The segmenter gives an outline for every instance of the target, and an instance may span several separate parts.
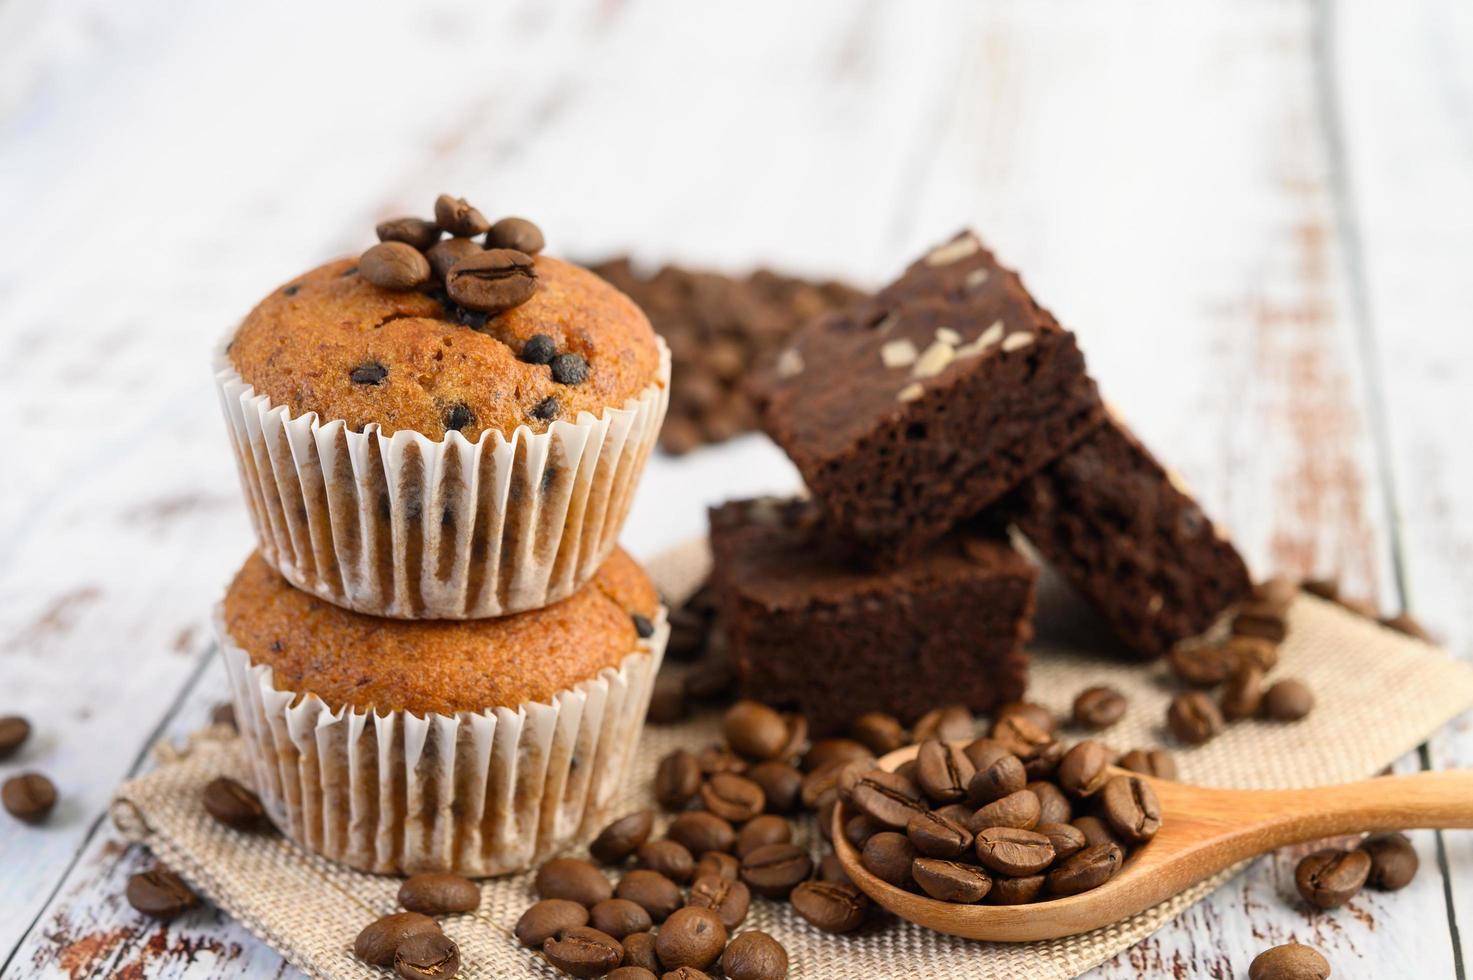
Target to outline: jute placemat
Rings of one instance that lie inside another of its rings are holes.
[[[1473,669],[1432,647],[1393,632],[1326,602],[1303,596],[1290,611],[1290,635],[1275,674],[1305,678],[1319,699],[1316,711],[1296,725],[1242,722],[1203,747],[1175,752],[1184,781],[1247,788],[1289,788],[1347,781],[1374,775],[1473,703]],[[220,773],[248,779],[249,767],[239,741],[216,734],[195,739],[189,750],[153,772],[120,786],[111,811],[117,825],[308,975],[326,978],[382,978],[388,974],[353,959],[350,944],[364,924],[395,909],[398,880],[351,871],[300,850],[280,837],[241,835],[211,821],[198,803],[201,787]],[[1230,871],[1130,920],[1079,937],[1020,945],[978,943],[935,934],[887,915],[854,935],[835,937],[811,928],[785,904],[756,900],[742,929],[767,930],[789,948],[792,978],[858,980],[894,976],[975,980],[1071,978],[1143,939],[1231,876]],[[1092,658],[1056,638],[1038,643],[1030,697],[1063,713],[1079,689],[1108,682],[1128,695],[1131,710],[1103,739],[1119,748],[1168,744],[1160,725],[1173,690],[1164,665],[1133,665]],[[461,945],[465,978],[561,977],[511,936],[513,925],[532,899],[529,874],[485,882],[482,906],[475,914],[450,918],[443,927]],[[650,805],[649,787],[658,758],[677,746],[701,747],[717,737],[718,717],[709,714],[676,726],[647,728],[627,799],[629,809]],[[679,601],[705,575],[706,550],[698,543],[658,558],[649,569],[667,597]],[[1079,608],[1046,586],[1041,602],[1045,623],[1064,625],[1069,636],[1091,631],[1087,618],[1072,626],[1065,621]],[[800,831],[811,842],[818,836],[810,820]]]

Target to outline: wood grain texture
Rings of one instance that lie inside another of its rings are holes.
[[[119,854],[99,815],[113,784],[140,764],[158,727],[182,733],[203,718],[216,668],[191,688],[205,646],[207,609],[251,543],[206,369],[209,347],[266,289],[326,256],[362,247],[373,219],[424,206],[444,188],[540,220],[560,253],[596,257],[615,251],[739,269],[760,261],[874,284],[960,224],[973,224],[1079,336],[1106,393],[1233,529],[1257,571],[1342,571],[1351,589],[1396,605],[1395,533],[1412,605],[1469,656],[1473,515],[1459,491],[1473,484],[1459,418],[1466,412],[1473,130],[1469,11],[1451,0],[1399,4],[1282,2],[926,3],[690,5],[676,2],[436,3],[363,12],[344,3],[223,7],[156,0],[122,6],[13,0],[0,8],[0,218],[19,234],[0,239],[0,403],[16,421],[0,491],[0,707],[49,721],[18,762],[53,774],[67,801],[44,833],[0,823],[0,959],[6,976],[274,976],[281,961],[237,928],[204,911],[166,929],[145,929],[117,899],[120,880],[144,857]],[[1416,835],[1426,870],[1404,893],[1361,896],[1339,913],[1308,913],[1292,895],[1294,848],[1264,861],[1096,975],[1236,976],[1258,949],[1292,936],[1315,943],[1347,974],[1414,962],[1425,976],[1455,973],[1445,886],[1463,923],[1473,922],[1473,846],[1465,834],[1446,835],[1446,882],[1432,835]],[[719,450],[652,462],[625,536],[639,555],[701,531],[708,501],[797,486],[796,474],[766,440],[750,436]],[[1463,726],[1433,745],[1436,765],[1473,764],[1473,735]]]

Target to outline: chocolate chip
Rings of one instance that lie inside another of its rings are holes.
[[[458,431],[465,428],[473,423],[475,418],[474,413],[471,408],[463,403],[456,403],[449,406],[445,411],[443,421],[446,431]]]
[[[434,207],[435,220],[438,226],[454,236],[467,237],[483,234],[490,229],[490,222],[463,198],[458,198],[442,193],[436,200]]]
[[[434,275],[438,280],[445,280],[452,268],[458,263],[469,256],[480,254],[483,250],[479,244],[468,238],[451,238],[437,243],[429,249],[426,255]],[[443,302],[448,299],[448,293],[438,297]]]
[[[492,313],[499,313],[524,303],[537,291],[537,279],[533,259],[525,253],[509,249],[494,249],[467,256],[453,266],[446,277],[447,290],[452,299],[463,306]]]
[[[350,373],[350,379],[352,383],[377,386],[388,377],[388,368],[378,362],[370,362],[354,368]]]
[[[654,632],[654,626],[648,618],[638,613],[635,613],[630,615],[638,636],[643,639],[651,637]]]
[[[554,341],[548,334],[536,334],[525,340],[518,358],[527,363],[540,365],[550,363],[556,355],[556,349]]]
[[[422,252],[428,249],[441,239],[441,230],[434,222],[412,217],[404,217],[379,223],[376,227],[376,234],[380,241],[385,242],[391,241],[404,243]]]
[[[544,237],[539,227],[529,220],[517,217],[506,217],[493,224],[487,233],[485,241],[487,248],[509,248],[532,254],[542,251],[545,246]]]
[[[483,330],[489,318],[488,314],[482,311],[473,310],[455,305],[453,312],[453,319],[459,324],[475,330]]]
[[[157,867],[151,870],[130,876],[124,895],[130,906],[139,912],[162,921],[171,920],[198,904],[198,897],[179,876],[163,867]]]
[[[282,288],[283,295],[290,297],[294,296],[300,291],[300,285],[295,283]]]
[[[530,409],[529,414],[532,418],[542,421],[551,421],[557,418],[562,408],[555,396],[547,396]]]
[[[17,775],[7,780],[0,789],[0,802],[13,817],[26,823],[37,824],[45,820],[55,806],[58,796],[55,786],[47,777],[38,773],[31,772]]]
[[[552,358],[551,367],[553,380],[559,384],[572,385],[580,384],[587,379],[589,372],[589,366],[587,362],[581,355],[574,353],[564,353]]]
[[[202,793],[202,801],[205,809],[217,822],[237,830],[252,831],[261,829],[267,825],[265,810],[257,794],[230,777],[219,777],[207,784]]]
[[[413,289],[429,281],[432,269],[426,257],[414,248],[401,242],[389,241],[376,245],[364,252],[359,262],[364,278],[376,286],[394,291],[405,291]]]

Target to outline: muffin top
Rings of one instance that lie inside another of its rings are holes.
[[[255,664],[270,665],[278,690],[316,694],[334,710],[344,705],[363,710],[445,714],[550,701],[554,694],[590,679],[636,650],[640,635],[635,615],[653,623],[660,603],[647,574],[620,548],[579,592],[546,608],[505,617],[466,621],[406,621],[382,619],[349,611],[292,587],[256,553],[249,558],[227,590],[223,612],[226,631]]]
[[[438,441],[454,429],[473,442],[490,429],[510,436],[520,424],[541,432],[554,420],[576,421],[579,411],[600,415],[607,406],[620,407],[657,379],[661,360],[650,323],[634,303],[596,275],[569,263],[537,254],[532,260],[537,287],[525,302],[492,315],[461,307],[433,282],[411,290],[390,290],[369,282],[353,258],[331,262],[289,282],[259,303],[240,325],[228,349],[229,360],[249,385],[298,416],[314,411],[323,423],[342,419],[354,432],[376,422],[385,434],[411,429]],[[546,357],[569,354],[581,359],[587,370],[560,371]],[[526,342],[539,334],[549,339],[535,342],[542,356],[527,351]]]

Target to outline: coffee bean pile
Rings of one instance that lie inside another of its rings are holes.
[[[480,328],[489,317],[524,303],[536,293],[538,282],[533,257],[544,248],[543,234],[534,223],[521,218],[503,218],[493,224],[464,199],[441,194],[434,204],[434,220],[408,217],[381,222],[375,230],[381,242],[363,253],[357,267],[362,276],[377,287],[397,291],[423,289],[458,307],[456,317],[468,326]],[[367,379],[353,378],[360,383],[378,383]]]
[[[10,776],[0,786],[0,804],[14,818],[26,824],[39,825],[49,817],[58,800],[58,792],[53,782],[40,772],[27,771]],[[17,754],[30,738],[32,727],[27,719],[19,716],[0,717],[0,761],[9,759]]]
[[[354,953],[360,959],[372,965],[394,968],[403,980],[446,980],[456,975],[461,965],[459,947],[444,934],[435,917],[463,914],[475,911],[481,903],[481,889],[474,881],[449,873],[427,872],[410,876],[401,885],[397,898],[404,911],[383,916],[363,928],[354,942]]]
[[[741,278],[666,266],[650,277],[636,272],[627,258],[616,258],[590,267],[630,297],[643,309],[670,347],[673,367],[669,411],[659,439],[664,450],[681,455],[701,446],[721,442],[756,428],[755,412],[744,387],[750,374],[775,358],[793,332],[810,319],[860,299],[865,294],[836,282],[812,282],[761,270]]]

